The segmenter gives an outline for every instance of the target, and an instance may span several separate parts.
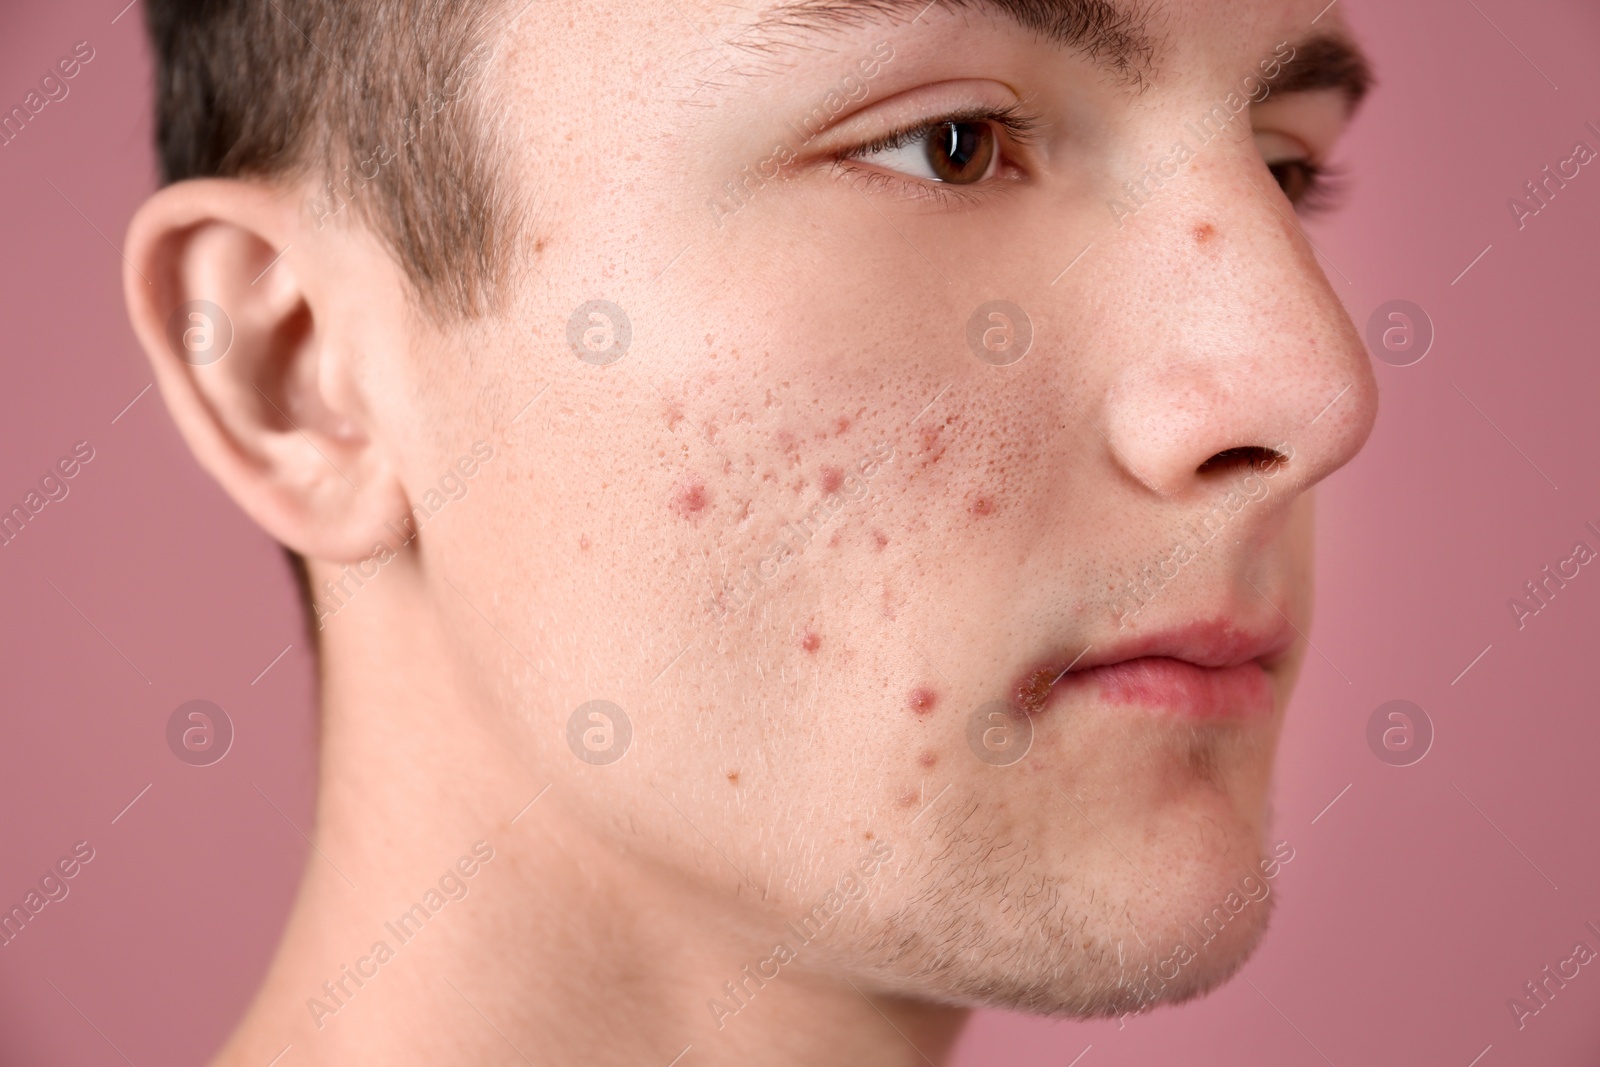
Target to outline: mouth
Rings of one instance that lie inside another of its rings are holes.
[[[1269,672],[1288,655],[1295,642],[1296,630],[1280,615],[1276,624],[1245,628],[1226,618],[1196,622],[1097,647],[1093,644],[1074,652],[1047,657],[1016,678],[1009,698],[1018,711],[1033,717],[1072,695],[1085,695],[1107,705],[1135,706],[1161,716],[1194,721],[1270,719],[1276,705]]]

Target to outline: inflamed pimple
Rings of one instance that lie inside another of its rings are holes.
[[[1194,236],[1197,243],[1205,243],[1215,235],[1215,227],[1209,223],[1203,223],[1194,228]]]
[[[994,507],[992,499],[988,497],[978,497],[970,504],[968,509],[971,514],[978,517],[984,517],[992,514]]]
[[[935,707],[938,701],[938,694],[929,687],[919,687],[911,691],[908,700],[908,706],[919,715],[930,713]]]
[[[813,654],[819,649],[821,642],[820,636],[813,631],[807,630],[801,639],[800,644],[805,651]]]
[[[686,519],[690,518],[704,510],[708,502],[708,496],[704,484],[696,480],[688,483],[678,489],[672,500],[671,507],[674,512]]]
[[[932,768],[937,762],[938,758],[937,754],[931,751],[927,751],[920,754],[918,758],[918,763],[925,768]]]
[[[843,482],[844,476],[842,469],[835,467],[828,467],[823,469],[821,483],[821,489],[824,494],[832,494],[838,491]]]

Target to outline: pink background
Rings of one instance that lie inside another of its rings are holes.
[[[1588,167],[1519,233],[1505,202],[1582,138],[1599,149],[1600,13],[1586,0],[1348,1],[1348,15],[1376,60],[1382,84],[1342,151],[1356,179],[1344,213],[1312,230],[1329,274],[1358,324],[1391,298],[1420,303],[1438,329],[1433,351],[1414,367],[1378,366],[1384,409],[1368,450],[1321,491],[1320,604],[1313,653],[1283,741],[1276,829],[1298,852],[1274,885],[1280,902],[1271,934],[1240,978],[1201,1002],[1117,1024],[1049,1023],[996,1013],[980,1016],[961,1043],[958,1063],[1104,1067],[1153,1063],[1315,1065],[1571,1065],[1600,1063],[1600,966],[1587,967],[1520,1033],[1505,1003],[1547,964],[1557,964],[1600,915],[1600,653],[1600,568],[1588,568],[1519,633],[1506,600],[1600,526],[1600,359],[1595,359],[1595,283],[1600,274],[1600,167]],[[274,547],[194,465],[166,416],[122,313],[119,245],[131,212],[152,187],[147,61],[137,7],[113,23],[124,0],[6,8],[0,44],[0,105],[9,110],[74,43],[87,38],[98,54],[0,157],[5,232],[0,308],[8,343],[0,417],[0,508],[9,509],[80,439],[96,456],[0,557],[4,731],[0,773],[0,904],[9,909],[77,840],[89,840],[96,857],[0,956],[0,1061],[8,1065],[201,1064],[218,1047],[253,991],[290,904],[311,823],[315,724],[310,666],[286,567]],[[167,752],[163,729],[173,707],[198,697],[224,705],[238,730],[232,752],[213,768],[188,767]],[[1432,751],[1409,768],[1380,763],[1365,742],[1369,714],[1396,697],[1421,704],[1437,730]]]

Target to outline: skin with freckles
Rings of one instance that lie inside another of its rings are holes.
[[[386,545],[395,555],[321,630],[323,726],[317,850],[266,983],[218,1062],[389,1063],[669,1063],[828,1063],[938,1063],[975,1005],[1076,1016],[1130,1013],[1206,992],[1235,972],[1263,932],[1270,907],[1248,907],[1156,993],[1134,983],[1268,855],[1272,757],[1310,627],[1311,489],[1361,449],[1377,410],[1366,354],[1269,166],[1326,161],[1350,109],[1337,88],[1297,89],[1254,103],[1134,209],[1125,186],[1286,43],[1346,32],[1321,0],[1166,0],[1148,5],[1152,65],[1138,84],[982,5],[875,16],[750,41],[768,0],[678,5],[534,3],[497,41],[487,75],[542,245],[506,313],[446,328],[423,319],[380,244],[353,224],[316,229],[294,184],[187,182],[152,197],[129,231],[130,306],[170,409],[200,460],[270,534],[308,556],[314,588]],[[1013,109],[1029,116],[1025,137],[993,126],[997,159],[985,180],[943,190],[913,167],[925,142],[846,157],[914,122]],[[496,857],[372,978],[335,998],[322,989],[477,840]],[[1166,634],[1188,643],[1148,655],[1218,657],[1256,680],[1230,684],[1204,662],[1207,715],[1168,705],[1194,675],[1112,674],[1102,657]],[[228,307],[237,336],[228,358],[200,368],[173,357],[162,339],[170,306],[201,297]],[[602,367],[573,353],[568,319],[592,299],[621,307],[632,331],[626,356]],[[997,299],[1023,310],[1032,332],[1026,356],[1002,366],[968,341],[975,310]],[[596,699],[620,706],[632,733],[623,757],[597,764],[570,741],[573,710]],[[972,718],[991,701],[1009,701],[1032,725],[1026,756],[1001,764],[973,745]],[[495,455],[405,546],[390,532],[478,440]],[[725,190],[778,145],[795,157],[732,201]],[[1268,711],[1245,715],[1226,695],[1260,689]],[[826,930],[801,940],[795,925],[821,905]]]

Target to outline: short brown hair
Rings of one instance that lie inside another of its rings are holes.
[[[498,22],[505,0],[145,0],[145,16],[156,60],[155,129],[163,184],[191,178],[297,178],[318,182],[324,197],[307,205],[318,224],[348,209],[385,243],[414,289],[423,311],[437,323],[475,317],[499,307],[521,223],[516,197],[498,180],[493,123],[482,92],[471,92],[505,27]]]

